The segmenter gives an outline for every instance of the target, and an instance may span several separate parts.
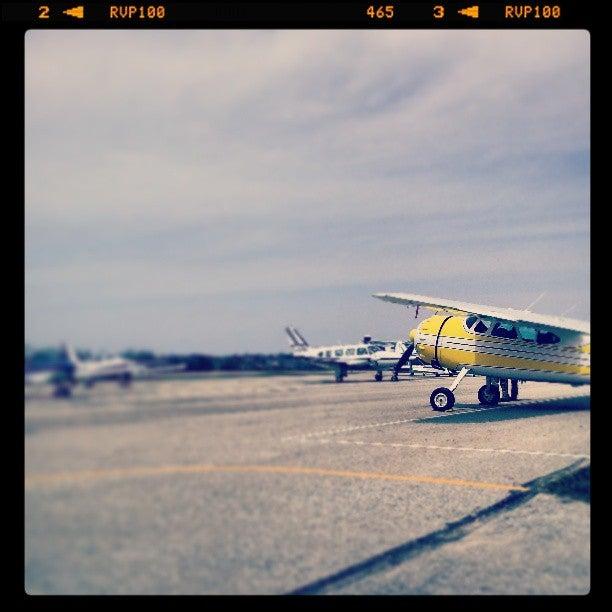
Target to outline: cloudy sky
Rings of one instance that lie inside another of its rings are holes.
[[[579,31],[33,31],[26,34],[25,341],[38,345],[70,340],[78,346],[109,351],[139,346],[161,351],[278,351],[287,348],[282,326],[294,323],[312,343],[358,340],[366,332],[380,338],[404,337],[415,320],[404,309],[370,298],[372,291],[404,291],[523,308],[546,291],[537,311],[589,319],[589,34]]]

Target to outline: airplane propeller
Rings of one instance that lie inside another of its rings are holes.
[[[406,347],[406,349],[396,364],[394,368],[394,375],[397,375],[402,367],[407,363],[414,349],[414,342],[410,342]]]

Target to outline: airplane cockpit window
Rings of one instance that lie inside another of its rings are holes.
[[[516,329],[513,324],[505,321],[501,321],[496,324],[491,333],[491,337],[492,336],[510,339],[517,339],[517,333]]]
[[[518,328],[521,338],[525,341],[536,342],[537,333],[536,329],[530,326],[519,326]]]
[[[357,353],[358,355],[362,355],[367,354],[367,349],[362,347],[357,349]]]
[[[489,319],[479,318],[479,320],[471,331],[475,332],[476,333],[482,334],[486,333],[489,328],[491,324],[491,322]]]
[[[345,354],[348,355],[354,355],[355,353],[355,349],[349,348],[350,349],[346,349]]]
[[[331,357],[331,350],[327,350],[326,353],[326,357]]]
[[[343,355],[343,351],[342,349],[339,349],[335,350],[335,356],[338,357],[342,356]]]
[[[321,350],[318,354],[318,357],[322,357],[324,356],[324,352],[322,351]]]
[[[471,330],[474,325],[478,320],[478,317],[475,315],[470,315],[466,318],[465,323],[465,325],[466,329]]]
[[[560,338],[555,334],[549,331],[538,331],[537,336],[537,344],[555,344],[560,342]]]

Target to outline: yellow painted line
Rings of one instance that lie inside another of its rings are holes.
[[[92,481],[109,478],[125,478],[145,476],[156,476],[174,474],[244,473],[272,474],[311,475],[318,476],[391,481],[454,486],[469,488],[510,491],[527,491],[526,487],[518,485],[416,475],[342,470],[295,466],[251,465],[217,465],[192,464],[184,465],[148,466],[129,468],[103,469],[66,472],[34,474],[25,478],[26,489],[42,485],[53,485],[73,482]]]

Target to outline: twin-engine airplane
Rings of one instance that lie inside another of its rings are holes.
[[[424,375],[428,373],[438,376],[443,373],[441,369],[436,369],[418,364],[413,367],[413,363],[418,362],[418,357],[413,355],[413,345],[407,342],[397,341],[382,341],[374,340],[369,336],[365,336],[361,343],[318,346],[310,346],[301,333],[294,327],[286,327],[285,330],[289,338],[293,356],[303,358],[334,370],[336,382],[342,382],[350,371],[375,370],[374,379],[378,382],[382,381],[384,376],[383,371],[391,371],[390,381],[397,381],[400,370],[406,367],[412,376],[417,371]]]
[[[434,390],[429,399],[434,411],[451,410],[455,402],[454,391],[467,373],[486,376],[486,384],[478,390],[478,399],[482,405],[495,406],[500,400],[497,378],[527,381],[543,381],[579,385],[590,384],[590,323],[562,317],[537,314],[530,311],[495,307],[404,293],[377,293],[372,296],[392,303],[408,306],[423,307],[435,311],[435,315],[422,321],[409,335],[414,350],[423,361],[432,365],[460,371],[450,388],[440,387]],[[518,397],[516,391],[512,399]]]
[[[351,344],[344,344],[320,346],[310,346],[300,332],[294,327],[286,327],[285,330],[290,341],[292,352],[295,357],[306,359],[334,370],[336,382],[342,382],[347,375],[349,370],[353,371],[374,370],[371,355],[372,348],[369,344],[369,337],[365,337],[363,342]],[[376,369],[375,380],[379,381],[383,380],[383,367]],[[404,351],[403,350],[396,356],[395,363],[399,360]]]

